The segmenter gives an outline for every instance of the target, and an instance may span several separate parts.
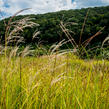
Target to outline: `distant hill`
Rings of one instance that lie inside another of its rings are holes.
[[[105,7],[98,7],[92,8],[71,10],[65,11],[66,10],[62,11],[56,12],[44,14],[33,15],[21,15],[14,18],[14,20],[17,20],[28,16],[34,18],[35,20],[33,21],[37,23],[41,26],[37,27],[33,28],[34,29],[26,28],[23,35],[23,36],[25,39],[26,44],[35,44],[40,40],[45,45],[50,45],[56,42],[58,42],[64,39],[68,40],[67,39],[67,38],[61,29],[59,25],[61,21],[63,21],[63,23],[69,24],[65,27],[71,31],[70,33],[77,43],[79,42],[79,38],[86,14],[88,10],[89,9],[90,9],[88,15],[82,37],[82,41],[90,37],[100,30],[101,28],[105,26],[105,28],[102,32],[102,34],[94,38],[90,44],[96,44],[96,45],[102,42],[109,33],[109,6]],[[0,36],[2,39],[3,41],[4,37],[5,30],[4,26],[3,21],[4,20],[0,21]],[[39,28],[38,29],[41,33],[41,34],[37,36],[39,37],[38,39],[36,38],[33,42],[32,38],[33,32],[37,29],[35,28]],[[72,22],[76,23],[76,25],[71,25]],[[6,21],[8,20],[7,18]]]

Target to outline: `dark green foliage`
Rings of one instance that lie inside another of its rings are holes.
[[[35,27],[31,29],[32,28],[26,28],[24,31],[23,36],[25,40],[26,44],[25,42],[26,45],[30,44],[32,45],[37,44],[40,40],[43,45],[52,45],[52,44],[60,41],[64,39],[68,40],[67,39],[67,38],[61,29],[59,25],[61,20],[62,21],[65,23],[67,23],[70,24],[66,26],[69,30],[73,32],[74,33],[71,33],[72,36],[78,44],[79,40],[79,38],[82,27],[86,14],[88,10],[83,8],[84,9],[80,9],[65,11],[56,12],[44,14],[34,15],[27,15],[21,16],[21,15],[14,18],[14,20],[16,20],[29,16],[35,19],[34,22],[38,23],[40,25],[39,27]],[[95,45],[102,42],[107,36],[109,31],[109,6],[105,7],[100,7],[90,8],[88,16],[83,33],[82,38],[82,42],[87,39],[89,38],[97,32],[103,27],[105,26],[105,28],[102,32],[102,34],[96,37],[91,41],[90,45],[93,44]],[[3,42],[5,31],[4,23],[3,20],[0,23],[0,36]],[[41,33],[41,34],[37,36],[38,37],[33,40],[32,41],[32,36],[34,32],[37,28]],[[76,25],[71,25],[70,23],[73,22],[78,24]],[[5,19],[7,23],[8,20],[9,19]]]

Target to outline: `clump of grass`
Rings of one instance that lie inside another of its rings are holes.
[[[21,35],[21,31],[22,33],[24,29],[28,27],[31,28],[35,26],[39,26],[38,24],[31,21],[32,19],[28,17],[12,22],[14,21],[12,21],[15,16],[23,11],[30,9],[28,8],[26,9],[20,10],[20,11],[16,13],[11,17],[10,18],[8,22],[8,23],[7,25],[4,19],[5,28],[6,26],[5,30],[6,28],[4,39],[5,39],[4,43],[5,44],[1,43],[0,48],[0,55],[3,56],[4,62],[5,63],[3,67],[4,67],[3,73],[2,71],[1,74],[1,81],[3,84],[1,88],[2,91],[1,92],[2,95],[0,104],[1,104],[0,108],[10,108],[6,105],[8,105],[8,102],[9,98],[7,98],[8,92],[8,81],[10,81],[8,77],[10,75],[10,78],[13,74],[12,73],[13,71],[10,73],[10,71],[8,72],[9,65],[11,61],[11,59],[16,60],[17,55],[19,57],[20,57],[18,64],[19,62],[19,72],[18,70],[19,76],[19,93],[20,101],[18,105],[18,107],[21,107],[22,103],[22,99],[21,101],[22,95],[21,93],[22,89],[21,91],[22,87],[21,89],[22,81],[22,58],[23,58],[31,53],[33,52],[31,51],[29,46],[25,47],[24,50],[19,52],[20,46],[19,48],[20,43],[23,43],[24,42],[24,38]],[[36,31],[33,36],[34,39],[37,36]],[[13,65],[15,66],[14,62]]]
[[[78,37],[78,42],[76,42],[72,35],[71,36],[70,32],[73,33],[75,33],[66,28],[66,22],[65,25],[63,21],[60,22],[60,27],[65,34],[68,39],[69,40],[71,44],[73,49],[76,50],[76,54],[81,58],[87,57],[85,58],[90,58],[89,53],[88,55],[89,48],[87,51],[87,47],[89,44],[93,39],[101,34],[102,34],[102,32],[105,28],[105,26],[103,27],[97,32],[93,35],[87,39],[86,38],[83,42],[82,39],[83,34],[85,27],[85,25],[87,21],[88,15],[90,11],[90,9],[88,9],[88,10],[84,19],[84,20],[80,34],[79,39]],[[75,24],[78,25],[76,23],[72,23],[74,26]],[[84,56],[85,55],[87,56]]]
[[[33,109],[37,108],[42,109],[53,108],[51,109],[59,108],[70,109],[74,108],[79,109],[85,109],[89,108],[96,109],[96,108],[100,109],[108,109],[109,107],[109,89],[109,84],[108,86],[109,78],[109,62],[107,61],[93,61],[95,60],[90,61],[86,61],[86,62],[77,58],[71,53],[69,53],[67,57],[67,55],[57,55],[56,59],[57,59],[55,63],[55,57],[53,56],[46,56],[38,58],[29,57],[21,58],[21,69],[19,69],[19,57],[13,60],[12,58],[10,62],[9,62],[7,70],[7,79],[6,84],[3,78],[4,69],[5,67],[4,58],[0,56],[0,65],[1,63],[0,74],[0,105],[1,109],[4,109],[5,107],[9,109],[21,108],[22,109]],[[21,79],[21,80],[21,84],[19,84],[19,79]],[[20,77],[19,72],[20,70],[21,74],[21,78]],[[4,92],[4,88],[6,88],[6,92]],[[55,64],[55,69],[54,66],[54,62]],[[5,103],[4,105],[4,101],[5,99]],[[3,86],[5,85],[6,87]]]

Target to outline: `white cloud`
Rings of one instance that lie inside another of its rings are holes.
[[[61,10],[65,10],[78,8],[82,8],[85,7],[83,8],[94,6],[96,6],[109,5],[109,0],[73,0],[73,3],[72,0],[0,0],[0,10],[1,8],[3,12],[7,13],[8,16],[12,15],[18,11],[25,8],[33,8],[30,10],[25,11],[21,14],[36,14],[49,12],[53,12]],[[8,4],[8,7],[4,6],[7,4]]]
[[[109,5],[109,0],[73,0],[76,2],[77,8],[82,8],[91,7],[100,6],[104,6]]]
[[[3,0],[0,0],[0,8],[2,8],[4,4]]]
[[[7,2],[9,6],[7,9],[7,7],[3,7],[2,5],[2,10],[7,13],[11,15],[20,10],[26,8],[32,8],[32,9],[24,12],[21,14],[28,14],[32,13],[30,14],[44,13],[49,12],[53,12],[61,10],[65,10],[72,9],[76,8],[76,2],[72,3],[72,1],[70,0],[7,0]],[[2,3],[3,5],[3,0]]]
[[[102,0],[102,2],[107,3],[109,4],[109,0]]]

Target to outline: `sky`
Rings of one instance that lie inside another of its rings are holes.
[[[105,6],[109,5],[109,0],[0,0],[0,13],[2,13],[2,16],[7,17],[12,15],[22,9],[27,8],[32,8],[30,9],[25,11],[20,14],[26,15],[24,14],[41,14],[49,12],[54,12],[62,10],[77,9],[90,7]]]

